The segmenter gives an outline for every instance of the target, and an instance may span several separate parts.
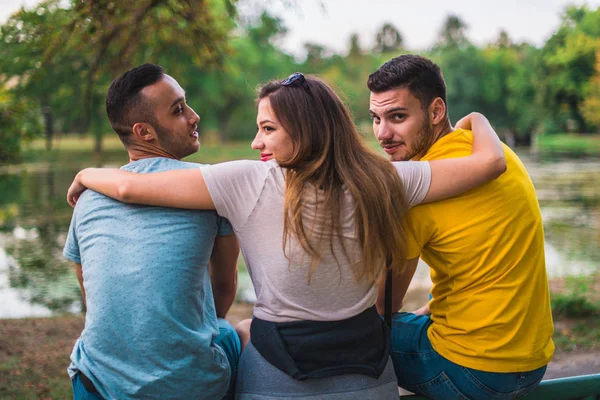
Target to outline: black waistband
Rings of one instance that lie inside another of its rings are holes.
[[[93,382],[84,374],[80,371],[78,371],[79,376],[80,380],[87,392],[92,393],[98,393],[98,392]]]
[[[300,321],[279,323],[253,318],[251,326],[251,341],[259,353],[269,362],[295,379],[319,378],[356,373],[378,378],[386,367],[390,352],[390,333],[382,318],[378,314],[374,306],[357,315],[342,321]]]

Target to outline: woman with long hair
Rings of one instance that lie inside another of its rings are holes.
[[[357,129],[346,106],[329,86],[317,78],[296,73],[285,80],[271,82],[262,87],[258,95],[257,137],[261,136],[261,156],[265,162],[244,160],[205,166],[198,169],[139,174],[116,169],[87,169],[80,172],[69,189],[68,200],[72,206],[86,187],[123,202],[192,209],[216,209],[219,214],[229,219],[238,238],[257,296],[251,328],[250,349],[289,382],[280,389],[279,398],[290,392],[323,398],[324,382],[338,387],[339,392],[326,385],[328,393],[343,393],[345,398],[393,398],[399,396],[389,357],[389,331],[375,309],[378,283],[387,266],[399,272],[405,264],[403,217],[409,207],[458,195],[499,176],[506,169],[501,144],[485,118],[473,117],[474,139],[472,155],[462,158],[424,162],[389,162],[368,148]],[[239,385],[244,388],[239,397],[257,398],[261,383],[257,381],[255,393],[246,379]],[[364,378],[338,381],[351,376]],[[241,380],[246,372],[240,369]]]

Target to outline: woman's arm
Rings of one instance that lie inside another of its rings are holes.
[[[88,188],[120,201],[130,203],[190,209],[215,209],[212,198],[209,192],[200,169],[187,169],[145,174],[140,174],[117,169],[99,168],[88,168],[79,172],[68,191],[67,200],[73,208],[80,195]]]
[[[434,160],[430,161],[431,171],[431,183],[428,193],[422,203],[434,202],[459,195],[478,187],[498,177],[507,170],[502,144],[489,122],[482,114],[472,113],[457,122],[456,128],[468,129],[472,128],[473,136],[472,154],[466,157]]]

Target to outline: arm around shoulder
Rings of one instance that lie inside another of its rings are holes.
[[[506,163],[503,146],[489,122],[481,113],[471,113],[457,123],[457,128],[467,129],[472,127],[473,135],[472,155],[464,157],[434,160],[430,161],[431,171],[431,185],[423,203],[439,201],[465,193],[497,178],[506,171]]]
[[[89,188],[121,202],[188,209],[214,209],[214,205],[200,169],[186,169],[144,174],[140,174],[117,169],[89,168],[78,173],[68,192],[67,199],[70,205],[74,206],[82,192]]]

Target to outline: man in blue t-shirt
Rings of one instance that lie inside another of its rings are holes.
[[[89,190],[81,196],[74,211],[64,251],[65,257],[76,263],[77,272],[87,309],[85,327],[72,352],[69,370],[75,399],[218,399],[230,395],[240,351],[240,342],[232,326],[223,319],[234,299],[237,286],[237,260],[239,248],[229,222],[211,211],[194,211],[124,204]],[[199,167],[179,160],[198,151],[197,114],[186,104],[184,89],[158,65],[145,64],[128,71],[111,83],[106,100],[108,118],[129,153],[130,161],[123,169],[143,173]]]

